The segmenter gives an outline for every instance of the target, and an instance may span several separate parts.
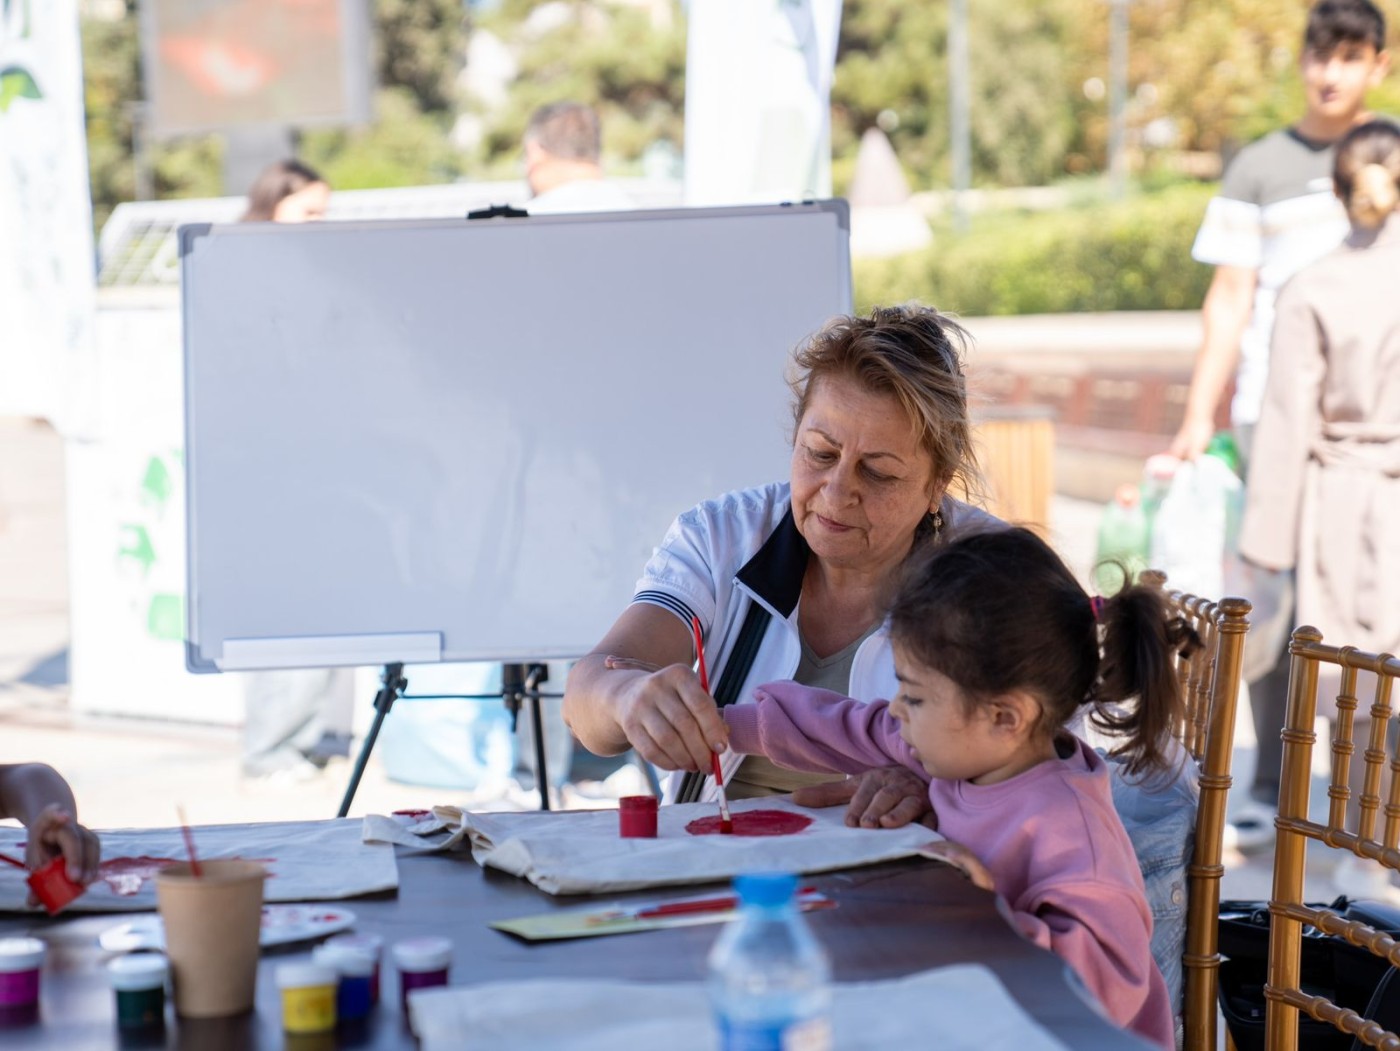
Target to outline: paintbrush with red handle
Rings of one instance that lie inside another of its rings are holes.
[[[719,754],[711,750],[712,772],[716,782],[721,817],[720,830],[721,834],[733,834],[733,824],[724,784],[722,767]],[[697,616],[692,616],[691,624],[697,657],[699,679],[703,689],[709,694],[710,690],[704,654],[701,626]]]

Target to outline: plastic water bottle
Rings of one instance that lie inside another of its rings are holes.
[[[1151,538],[1150,525],[1141,503],[1138,487],[1130,484],[1119,485],[1112,501],[1105,507],[1099,528],[1094,577],[1096,587],[1102,595],[1113,595],[1146,567],[1150,551]],[[1118,563],[1126,567],[1131,578],[1125,582]]]
[[[796,877],[784,874],[742,875],[734,881],[740,904],[740,914],[723,930],[709,956],[709,991],[718,1026],[722,1051],[828,1051],[832,1046],[830,1018],[830,966],[828,958],[806,924],[795,901]]]
[[[1238,445],[1232,433],[1228,431],[1220,431],[1213,435],[1204,452],[1205,455],[1217,457],[1236,474],[1241,474],[1241,458]]]

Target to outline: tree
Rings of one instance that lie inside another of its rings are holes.
[[[380,86],[385,88],[402,87],[413,96],[421,113],[453,113],[457,107],[456,78],[462,66],[465,43],[464,6],[462,0],[375,0],[376,69]]]
[[[657,24],[641,10],[581,0],[566,4],[556,0],[547,5],[527,0],[506,0],[497,11],[481,17],[479,28],[497,34],[517,56],[520,70],[504,106],[486,113],[476,104],[485,127],[472,158],[474,172],[482,177],[518,175],[521,138],[531,113],[539,106],[566,99],[595,105],[601,114],[606,165],[614,172],[636,166],[649,144],[663,140],[679,147],[683,137],[684,79],[686,48],[685,28],[678,4],[673,3],[670,21]],[[541,7],[551,7],[550,18],[530,17]]]

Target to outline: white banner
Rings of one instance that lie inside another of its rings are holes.
[[[689,9],[685,131],[686,203],[691,206],[760,203],[830,196],[830,96],[841,13],[841,0],[692,0]]]
[[[72,433],[82,390],[88,390],[94,291],[94,265],[78,20],[75,0],[0,0],[0,413],[45,417]]]

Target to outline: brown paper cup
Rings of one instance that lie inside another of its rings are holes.
[[[239,860],[213,860],[200,862],[201,878],[194,878],[187,863],[174,864],[158,872],[156,883],[158,906],[163,922],[177,1014],[191,1018],[223,1017],[248,1012],[254,1007],[264,881],[268,874],[261,863]]]

